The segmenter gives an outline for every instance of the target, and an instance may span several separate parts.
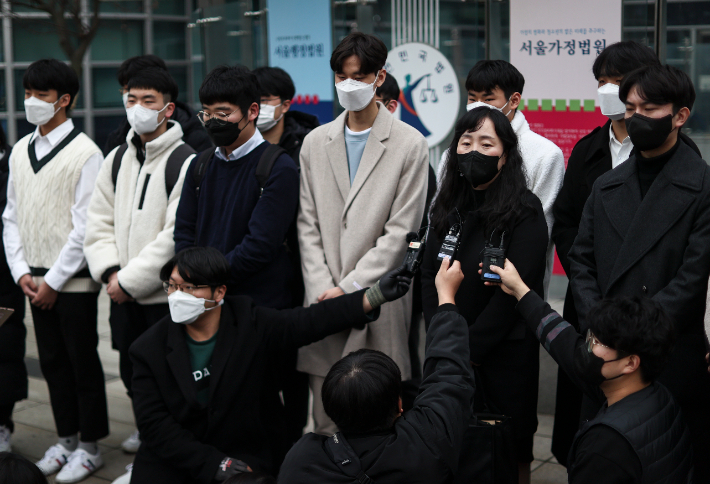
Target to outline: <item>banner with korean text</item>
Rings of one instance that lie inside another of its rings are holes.
[[[605,123],[608,119],[600,113],[597,98],[597,83],[592,72],[592,66],[598,54],[607,46],[621,40],[622,16],[622,0],[510,0],[510,62],[518,68],[525,78],[522,110],[532,130],[556,143],[563,151],[566,163],[576,142],[596,127]],[[554,273],[564,273],[557,260]]]

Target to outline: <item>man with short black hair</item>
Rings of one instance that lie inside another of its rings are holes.
[[[287,72],[277,67],[259,67],[252,71],[258,80],[261,98],[259,116],[256,124],[265,139],[272,144],[277,144],[286,150],[287,154],[298,164],[299,156],[303,140],[307,134],[320,125],[317,117],[312,115],[295,110],[291,110],[291,102],[295,94],[295,87],[291,78]]]
[[[375,95],[376,100],[384,105],[390,113],[394,114],[399,104],[400,88],[395,78],[391,75],[387,75],[381,86],[377,87]]]
[[[334,364],[325,377],[322,389],[322,406],[340,430],[333,437],[308,433],[288,452],[279,476],[279,484],[314,482],[325,484],[350,484],[359,473],[377,483],[437,484],[450,482],[457,469],[464,434],[469,422],[474,390],[468,343],[468,325],[455,306],[454,299],[463,277],[458,260],[449,267],[449,260],[445,258],[436,279],[440,307],[432,319],[427,336],[423,381],[412,409],[405,412],[402,406],[400,368],[390,357],[379,351],[362,349],[349,354]],[[340,457],[338,445],[352,448],[352,456]]]
[[[491,270],[501,276],[501,289],[518,300],[517,310],[526,318],[529,328],[578,388],[601,407],[596,415],[585,421],[573,441],[567,465],[570,484],[587,484],[602,482],[606,484],[623,484],[655,482],[691,483],[693,478],[693,459],[690,433],[683,419],[680,407],[666,387],[657,381],[668,363],[676,337],[674,325],[659,303],[641,296],[606,299],[593,307],[587,316],[588,329],[581,335],[523,282],[513,264],[506,259],[503,268],[491,265]]]
[[[622,80],[619,96],[626,106],[625,124],[635,150],[629,160],[598,178],[583,211],[579,232],[569,253],[572,291],[583,331],[588,330],[590,310],[600,299],[617,296],[637,296],[650,297],[659,303],[675,323],[678,342],[667,367],[659,379],[671,392],[682,409],[690,430],[695,456],[696,482],[710,482],[710,413],[710,376],[707,371],[703,323],[708,278],[710,271],[710,167],[693,149],[679,139],[679,131],[688,120],[695,98],[693,84],[685,73],[671,66],[651,65],[631,72]]]
[[[180,124],[173,121],[174,107],[171,94],[176,84],[166,70],[151,68],[134,75],[128,82],[127,115],[131,128],[124,143],[109,154],[98,176],[88,211],[84,251],[94,280],[106,284],[111,301],[110,321],[113,341],[119,351],[119,367],[121,377],[130,397],[132,372],[128,348],[147,329],[168,314],[169,309],[158,271],[174,254],[173,232],[176,212],[186,171],[195,152],[181,140],[183,134]],[[140,435],[136,432],[121,444],[124,452],[135,453],[140,445]]]
[[[372,284],[388,270],[397,266],[404,257],[406,233],[419,229],[425,207],[429,146],[417,130],[393,117],[387,109],[375,100],[375,92],[388,76],[384,68],[388,52],[384,43],[376,36],[355,32],[344,38],[332,53],[330,61],[339,102],[346,109],[336,120],[315,129],[306,137],[300,155],[301,176],[298,233],[305,290],[305,305],[340,296]],[[411,298],[407,297],[383,307],[381,320],[363,330],[347,330],[299,351],[298,369],[309,374],[314,401],[315,432],[332,435],[336,428],[321,406],[320,391],[325,376],[332,365],[350,351],[363,348],[378,349],[391,356],[400,367],[405,378],[409,380],[411,372],[408,345],[408,328],[411,315]]]
[[[179,123],[183,131],[183,140],[197,152],[212,148],[212,143],[196,117],[194,111],[186,104],[178,100],[178,87],[175,83],[170,93],[174,109],[172,120]],[[122,63],[117,72],[117,80],[120,86],[124,107],[127,101],[129,81],[136,75],[147,69],[157,68],[168,72],[165,61],[156,55],[149,54],[129,58]],[[131,126],[126,118],[121,123],[117,129],[109,133],[103,151],[105,157],[115,148],[124,143]]]
[[[404,274],[404,266],[386,274],[371,288],[305,308],[278,310],[258,306],[249,296],[229,295],[227,286],[233,272],[226,258],[215,248],[195,247],[176,254],[160,271],[170,306],[170,315],[146,331],[131,347],[130,352],[134,367],[133,386],[135,415],[143,442],[136,457],[131,482],[157,484],[209,484],[223,481],[235,474],[249,470],[277,473],[286,450],[281,434],[272,432],[273,425],[284,425],[283,415],[273,411],[279,404],[279,393],[266,382],[270,360],[289,348],[301,346],[354,326],[365,326],[378,318],[380,305],[403,296],[409,288],[410,278]]]
[[[185,180],[176,218],[174,237],[176,253],[188,247],[215,247],[226,256],[232,269],[232,275],[228,283],[231,294],[248,295],[259,305],[282,309],[292,305],[291,288],[295,276],[284,241],[296,215],[298,203],[298,167],[283,150],[274,160],[264,187],[255,173],[270,146],[255,125],[259,112],[260,92],[256,77],[243,66],[220,66],[211,71],[204,79],[199,91],[203,109],[198,115],[217,148],[200,154],[192,162]]]
[[[103,157],[95,143],[75,126],[68,114],[79,89],[79,80],[74,70],[65,63],[54,59],[44,59],[31,64],[24,73],[25,113],[28,122],[37,126],[36,130],[18,141],[10,157],[6,207],[3,213],[3,237],[6,258],[14,279],[30,301],[42,374],[47,382],[59,441],[48,449],[37,465],[45,475],[57,474],[56,483],[80,482],[103,465],[97,441],[109,434],[104,374],[97,350],[97,298],[100,286],[91,279],[83,251],[87,209]]]

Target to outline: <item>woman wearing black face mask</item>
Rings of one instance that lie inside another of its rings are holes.
[[[498,111],[481,107],[472,110],[461,117],[457,123],[453,140],[448,150],[449,156],[456,158],[447,161],[439,193],[433,204],[430,216],[431,227],[422,270],[423,309],[427,325],[437,309],[437,299],[434,279],[440,263],[437,259],[444,238],[454,224],[461,224],[458,250],[454,258],[460,260],[465,278],[455,298],[460,312],[468,321],[471,358],[477,375],[476,404],[482,404],[482,393],[492,410],[513,417],[521,483],[529,482],[533,437],[537,427],[538,354],[537,341],[526,329],[524,321],[515,310],[515,299],[496,287],[485,286],[477,272],[486,244],[505,249],[506,257],[515,263],[527,284],[539,294],[543,294],[546,249],[548,243],[547,228],[540,200],[528,190],[517,138],[508,120]]]

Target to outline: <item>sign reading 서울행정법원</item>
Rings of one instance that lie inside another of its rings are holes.
[[[388,74],[395,78],[400,87],[399,112],[401,120],[414,127],[424,135],[430,147],[436,146],[444,140],[453,127],[458,115],[460,98],[458,79],[451,65],[444,55],[432,46],[420,43],[407,43],[392,49],[389,53],[385,67]]]

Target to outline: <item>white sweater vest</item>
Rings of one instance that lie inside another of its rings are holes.
[[[101,153],[98,147],[85,133],[80,133],[35,173],[31,161],[28,149],[32,134],[26,136],[17,142],[13,149],[11,167],[17,207],[17,222],[22,242],[25,258],[30,267],[48,269],[53,266],[73,229],[71,209],[75,202],[75,191],[84,165],[93,154]],[[89,278],[73,278],[65,286],[61,292],[94,292],[100,288]]]

